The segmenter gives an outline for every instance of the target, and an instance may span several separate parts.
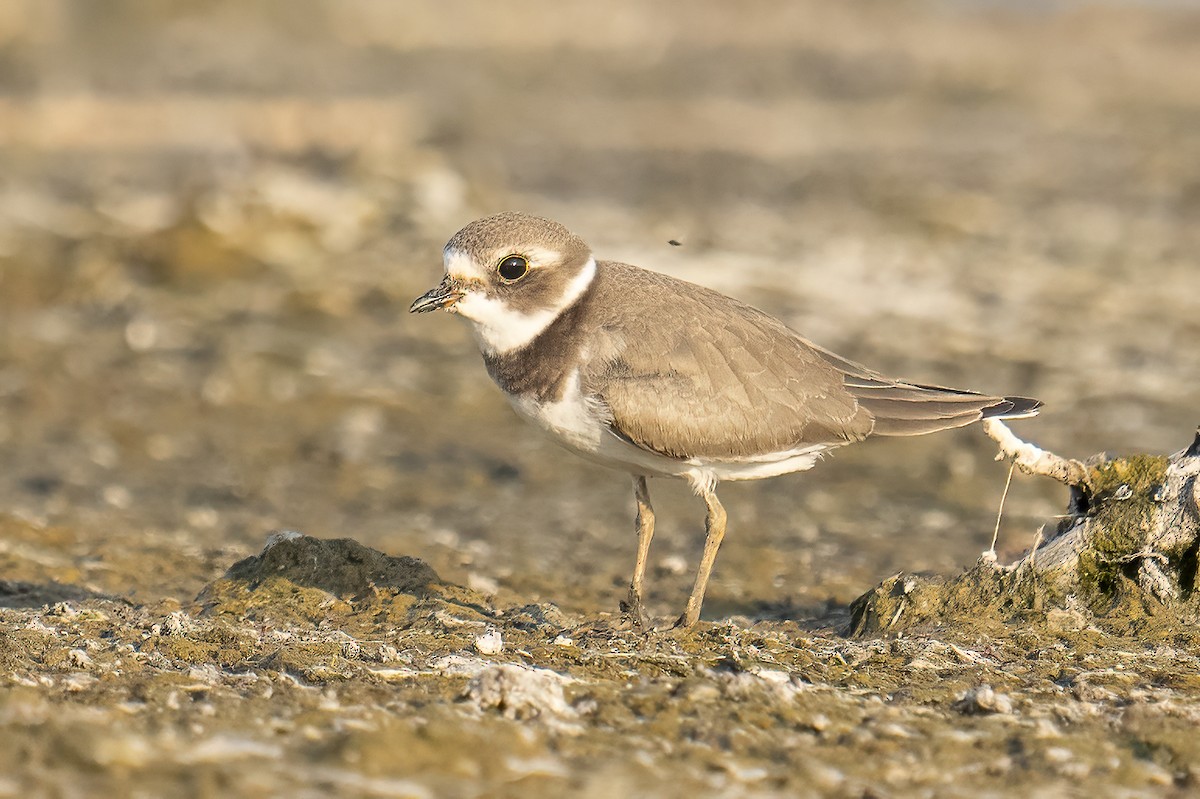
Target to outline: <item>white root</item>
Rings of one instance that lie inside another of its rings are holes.
[[[1070,486],[1084,486],[1087,481],[1087,470],[1081,462],[1059,456],[1020,439],[999,419],[984,419],[983,424],[984,432],[998,444],[1000,448],[998,459],[1009,458],[1025,473],[1045,476]]]

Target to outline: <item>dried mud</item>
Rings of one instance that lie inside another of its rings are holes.
[[[1195,725],[1200,719],[1197,642],[1193,624],[1142,624],[1119,635],[1083,607],[1054,608],[1013,621],[977,605],[973,623],[951,613],[890,639],[854,639],[788,622],[707,622],[692,631],[634,629],[620,617],[567,615],[551,604],[500,605],[469,589],[443,582],[419,559],[386,556],[348,540],[322,541],[294,533],[275,536],[261,555],[240,561],[179,610],[100,597],[67,597],[45,606],[0,610],[5,689],[0,714],[11,745],[0,756],[0,764],[11,783],[33,789],[54,774],[65,791],[253,794],[257,791],[405,796],[719,793],[859,796],[880,790],[958,795],[1098,788],[1191,791],[1197,783]],[[23,534],[9,521],[10,541]]]
[[[1196,137],[1200,17],[1181,4],[807,3],[617,3],[545,12],[534,4],[462,3],[460,14],[410,3],[211,3],[44,0],[0,8],[0,741],[0,796],[953,796],[1190,795],[1200,789],[1200,653],[1193,619],[1134,595],[1102,605],[1071,594],[997,603],[1003,574],[976,559],[989,542],[1005,471],[978,430],[850,448],[807,474],[721,488],[731,523],[700,624],[693,632],[634,630],[615,611],[632,567],[634,540],[628,479],[582,462],[524,428],[486,377],[467,330],[448,317],[408,317],[407,303],[437,280],[443,241],[470,218],[509,207],[562,218],[605,255],[673,273],[754,302],[829,348],[911,380],[1041,397],[1047,409],[1016,432],[1060,454],[1143,453],[1139,475],[1109,474],[1140,499],[1112,508],[1134,527],[1156,463],[1191,437],[1199,388],[1200,138]],[[651,557],[648,608],[662,622],[678,615],[701,544],[701,509],[684,488],[651,482],[659,528]],[[1066,493],[1048,481],[1015,479],[1000,532],[1001,563],[1014,559],[1063,514]],[[877,627],[853,632],[851,603],[875,586]]]

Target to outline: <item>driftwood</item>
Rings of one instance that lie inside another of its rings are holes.
[[[1000,445],[999,459],[1009,458],[1024,472],[1048,477],[1068,486],[1070,493],[1065,514],[1039,531],[1033,548],[1011,565],[999,565],[988,552],[973,567],[952,578],[896,574],[854,602],[849,633],[876,634],[969,619],[980,624],[1043,620],[1054,611],[1089,612],[1097,619],[1127,617],[1132,606],[1138,619],[1163,613],[1177,619],[1200,619],[1200,592],[1196,592],[1200,546],[1200,429],[1190,447],[1170,456],[1137,455],[1113,459],[1098,455],[1086,462],[1063,458],[1019,439],[1001,422],[988,420],[984,431]]]

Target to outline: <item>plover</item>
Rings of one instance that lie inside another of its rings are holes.
[[[1017,418],[1035,415],[1041,402],[1025,397],[997,396],[888,378],[812,343],[762,311],[704,287],[628,264],[596,260],[585,241],[554,221],[520,213],[504,213],[474,221],[453,236],[443,250],[445,276],[439,285],[412,302],[411,313],[444,309],[470,320],[488,372],[518,412],[574,452],[632,475],[636,507],[637,555],[624,609],[644,625],[643,585],[655,520],[646,478],[683,477],[706,504],[706,539],[694,584],[678,626],[695,625],[728,517],[715,492],[720,481],[760,479],[810,469],[825,452],[874,436],[911,436],[960,427],[987,418]]]

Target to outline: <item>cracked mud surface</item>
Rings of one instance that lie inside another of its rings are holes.
[[[697,631],[638,633],[614,613],[634,560],[629,481],[580,461],[524,428],[486,377],[465,327],[449,317],[408,317],[408,302],[438,279],[441,244],[466,220],[507,207],[563,219],[605,255],[678,274],[755,303],[837,352],[914,380],[1042,397],[1047,410],[1017,433],[1070,458],[1105,450],[1163,455],[1186,444],[1198,420],[1200,142],[1195,135],[1199,16],[1182,6],[1069,6],[1033,13],[976,3],[764,6],[732,23],[720,3],[641,6],[557,16],[472,3],[459,19],[405,5],[302,2],[291,7],[112,3],[104,15],[63,0],[12,4],[0,18],[0,739],[0,795],[598,796],[643,795],[1023,796],[1187,794],[1196,790],[1199,698],[1195,624],[1147,612],[1143,624],[1068,602],[1022,617],[933,621],[885,638],[843,638],[850,601],[898,572],[955,575],[988,546],[1005,471],[978,430],[850,448],[808,474],[721,488],[731,525]],[[651,482],[660,530],[651,557],[648,608],[662,622],[679,614],[701,544],[701,508],[682,486]],[[1001,560],[1017,556],[1066,501],[1055,485],[1017,478],[1000,531]],[[323,540],[284,539],[255,562],[270,531],[293,529]]]

